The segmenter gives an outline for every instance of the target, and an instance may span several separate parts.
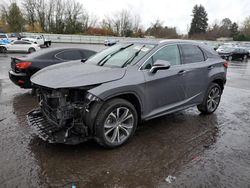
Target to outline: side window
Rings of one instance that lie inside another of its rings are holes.
[[[23,41],[22,40],[22,44],[28,45],[32,44],[31,43]]]
[[[181,46],[180,44],[183,59],[183,63],[185,64],[192,63],[201,62],[205,60],[204,57],[204,55],[200,48],[198,46],[187,44],[182,44]]]
[[[60,52],[58,54],[57,53],[55,57],[59,59],[66,60],[75,60],[82,59],[82,57],[81,53],[77,50],[67,50]]]
[[[13,44],[26,44],[27,45],[32,43],[24,41],[18,40],[16,41],[14,41]]]
[[[162,60],[170,62],[171,65],[177,65],[181,64],[179,50],[177,45],[170,45],[165,47],[164,47],[155,53],[145,64],[144,68],[146,69],[150,69],[157,60]]]
[[[13,44],[22,44],[22,41],[14,41]]]

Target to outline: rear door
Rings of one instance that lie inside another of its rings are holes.
[[[183,66],[182,73],[181,75],[183,79],[184,89],[185,87],[185,93],[184,91],[185,96],[186,104],[200,103],[203,98],[203,95],[207,88],[209,80],[208,79],[208,75],[209,69],[211,69],[214,67],[208,62],[206,62],[207,58],[206,59],[205,55],[199,46],[194,45],[190,44],[181,44],[179,45],[181,52]]]

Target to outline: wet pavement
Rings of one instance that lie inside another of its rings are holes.
[[[10,56],[17,56],[21,54],[14,54],[6,55],[0,54],[0,183],[0,187],[71,187],[73,183],[78,187],[176,187],[250,187],[250,62],[232,62],[228,70],[228,81],[218,110],[213,114],[208,116],[200,115],[197,109],[193,108],[146,122],[140,126],[132,140],[127,144],[117,149],[107,150],[100,147],[92,141],[75,146],[55,145],[45,143],[34,135],[28,126],[26,120],[26,113],[37,106],[36,98],[30,94],[29,90],[20,89],[9,81],[7,72],[10,66]],[[104,46],[80,45],[84,47],[100,50]],[[170,184],[165,179],[170,175],[177,178]]]

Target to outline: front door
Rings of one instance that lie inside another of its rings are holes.
[[[152,56],[147,60],[143,67],[143,71],[146,83],[145,84],[145,99],[146,109],[145,114],[148,118],[159,115],[166,112],[179,107],[184,99],[184,89],[183,82],[181,74],[182,70],[181,60],[178,45],[169,45],[164,47],[159,50]],[[171,65],[169,69],[165,70],[160,70],[155,73],[150,73],[149,70],[157,60],[164,60],[170,62]]]

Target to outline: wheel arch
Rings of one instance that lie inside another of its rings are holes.
[[[132,92],[127,92],[125,93],[120,93],[110,96],[109,97],[104,99],[104,101],[106,101],[116,98],[120,98],[126,100],[132,104],[135,108],[137,112],[138,116],[139,123],[141,121],[142,109],[143,109],[142,104],[142,102],[140,98],[136,93]]]
[[[224,80],[226,79],[220,78],[216,78],[212,80],[212,83],[215,83],[219,85],[222,91],[224,90],[224,86],[226,81]]]
[[[129,93],[118,93],[102,99],[98,102],[94,102],[91,106],[90,113],[87,113],[84,115],[86,124],[90,129],[91,134],[95,135],[95,128],[96,116],[99,112],[104,104],[104,103],[108,101],[116,98],[120,98],[126,100],[132,104],[135,108],[137,112],[138,118],[138,122],[142,121],[141,120],[142,107],[142,103],[138,95],[132,92],[127,92]]]

